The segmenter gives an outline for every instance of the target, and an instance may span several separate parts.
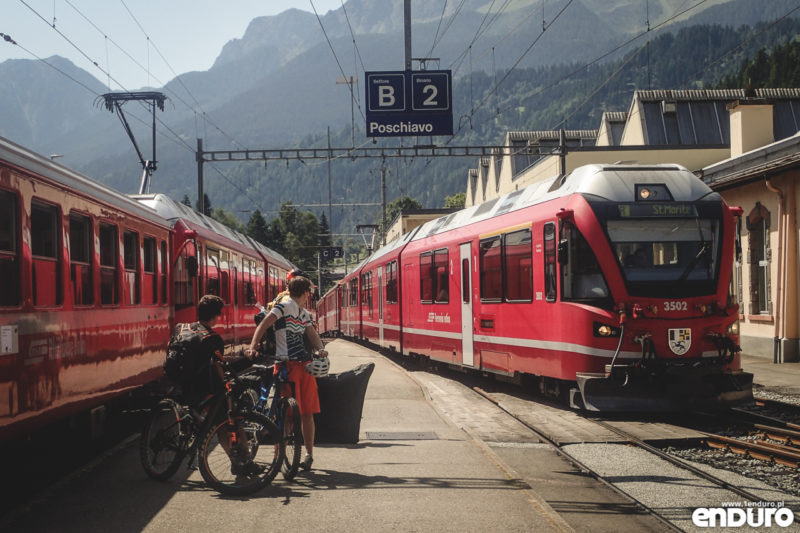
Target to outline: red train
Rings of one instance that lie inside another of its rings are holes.
[[[161,377],[166,344],[174,323],[196,321],[195,304],[204,293],[218,294],[227,302],[218,329],[229,346],[248,343],[253,331],[253,304],[268,301],[285,287],[286,272],[293,267],[288,260],[245,236],[162,195],[126,196],[0,137],[0,385],[0,442],[24,434],[43,425],[92,408],[97,416],[108,401]]]
[[[440,362],[519,380],[522,375],[536,376],[543,392],[568,398],[572,406],[592,410],[651,411],[723,406],[752,398],[752,374],[742,372],[738,352],[738,306],[731,293],[732,263],[738,249],[737,218],[740,213],[686,169],[676,166],[587,165],[564,176],[542,182],[427,223],[375,252],[321,299],[317,308],[321,332],[360,338],[407,355],[421,355]]]

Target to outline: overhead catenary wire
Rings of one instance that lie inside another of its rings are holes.
[[[324,36],[333,55],[336,63],[343,78],[347,79],[348,78],[344,71],[330,39],[319,15],[314,5],[313,0],[308,0],[317,19]],[[352,84],[348,83],[347,85],[351,93],[351,97],[363,119],[366,120],[366,117],[359,102],[355,100]]]

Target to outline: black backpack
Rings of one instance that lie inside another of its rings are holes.
[[[274,357],[276,353],[276,342],[274,325],[271,325],[265,332],[260,341],[259,350],[261,355],[269,357]],[[255,324],[257,327],[266,316],[267,310],[262,308],[262,310],[254,316]]]
[[[197,372],[198,362],[201,352],[201,347],[203,339],[213,334],[200,324],[181,323],[176,326],[167,348],[167,354],[163,366],[164,372],[168,379],[176,383],[181,383],[192,379]]]

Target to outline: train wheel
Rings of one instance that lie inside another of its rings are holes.
[[[141,434],[140,441],[140,461],[147,475],[152,479],[162,481],[171,477],[178,469],[189,448],[192,439],[191,424],[183,420],[180,406],[172,400],[164,399],[150,413]]]

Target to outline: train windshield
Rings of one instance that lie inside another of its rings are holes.
[[[685,297],[711,294],[715,292],[719,266],[719,255],[720,223],[717,219],[701,218],[641,218],[612,220],[607,220],[607,230],[614,253],[624,276],[629,294],[646,297]]]

